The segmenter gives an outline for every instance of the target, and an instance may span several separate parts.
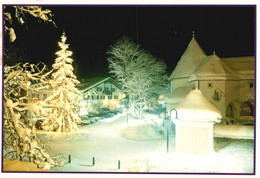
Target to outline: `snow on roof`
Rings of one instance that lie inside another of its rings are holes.
[[[117,87],[120,89],[121,89],[121,85],[114,80],[110,77],[99,77],[97,78],[87,79],[86,82],[81,82],[83,83],[79,85],[79,89],[83,92],[87,91],[94,87],[99,85],[100,84],[105,82],[108,81],[111,83],[112,83]]]
[[[216,55],[215,54],[207,57],[200,66],[190,78],[189,81],[200,80],[234,80],[239,79],[241,78],[239,74],[234,70],[231,68]]]
[[[167,100],[168,101],[179,100],[184,98],[191,90],[189,87],[181,87],[177,88],[168,95],[166,96]]]
[[[253,56],[249,56],[247,57],[238,57],[226,58],[222,58],[222,60],[236,71],[240,74],[241,74],[243,78],[248,79],[252,79],[254,78],[255,70],[255,57]]]
[[[45,83],[37,81],[37,82],[34,83],[30,85],[30,89],[35,89],[39,90],[44,89],[48,89],[52,87],[47,83]]]
[[[201,92],[198,88],[194,90],[190,91],[190,93],[177,105],[175,109],[176,109],[178,114],[178,118],[181,120],[196,121],[211,121],[220,122],[220,121],[222,117],[219,110],[211,103],[208,100]]]
[[[196,37],[193,37],[190,42],[187,48],[183,54],[176,67],[172,73],[170,77],[170,79],[177,78],[181,78],[188,77],[195,72],[195,71],[203,61],[203,60],[206,56],[205,52],[202,49],[197,42],[195,38]]]

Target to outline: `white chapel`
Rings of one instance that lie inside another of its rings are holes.
[[[181,57],[176,67],[170,76],[169,80],[171,85],[171,92],[167,97],[167,109],[169,110],[175,107],[192,89],[199,89],[208,100],[219,109],[223,118],[223,122],[243,122],[254,121],[254,110],[255,72],[255,56],[242,57],[220,58],[214,51],[212,55],[207,55],[200,46],[196,40],[193,33],[193,36],[187,48]]]

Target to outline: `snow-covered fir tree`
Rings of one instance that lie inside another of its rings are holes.
[[[69,57],[72,56],[72,51],[68,50],[70,44],[66,44],[66,39],[67,39],[64,32],[61,37],[61,41],[57,43],[59,44],[60,50],[56,52],[57,57],[54,64],[53,63],[53,68],[54,72],[52,74],[52,78],[49,83],[52,87],[54,91],[53,95],[52,95],[45,100],[55,106],[49,119],[46,120],[43,124],[43,130],[51,130],[55,129],[54,125],[59,128],[55,131],[60,132],[73,132],[78,130],[77,123],[81,121],[79,117],[78,112],[79,102],[81,98],[80,95],[80,91],[75,87],[80,83],[77,78],[73,73],[73,67],[72,65],[73,59]]]

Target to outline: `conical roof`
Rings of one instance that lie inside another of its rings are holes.
[[[240,77],[240,75],[235,71],[231,68],[223,61],[216,55],[215,54],[207,57],[199,67],[190,78],[189,81],[200,80],[232,80],[239,79]]]
[[[208,100],[201,92],[198,88],[194,90],[190,91],[188,95],[177,105],[175,109],[177,110],[178,118],[180,120],[192,121],[197,122],[208,122],[212,121],[216,122],[220,122],[220,121],[222,117],[219,110],[211,103]]]
[[[183,54],[176,67],[172,73],[169,79],[178,78],[190,77],[195,71],[203,61],[206,56],[205,52],[202,49],[199,45],[194,36],[193,36],[187,48]]]

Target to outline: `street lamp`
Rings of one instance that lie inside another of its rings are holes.
[[[170,117],[167,118],[165,114],[165,120],[167,120],[167,154],[169,151],[169,124],[171,120],[171,114],[173,110],[174,110],[176,115],[175,114],[175,119],[178,119],[177,110],[176,109],[171,109],[170,112]]]
[[[167,108],[166,106],[167,102],[166,100],[162,100],[162,97],[160,97],[161,101],[159,101],[160,104],[164,104],[165,108],[164,119],[163,123],[163,127],[165,126],[164,121],[168,122],[166,124],[167,130],[166,128],[167,134],[167,154],[169,151],[169,124],[171,120],[171,115],[173,110],[174,110],[176,115],[175,119],[178,119],[177,110],[173,108],[173,109],[170,110],[170,117],[167,117]]]
[[[179,119],[178,118],[177,110],[174,108],[170,110],[170,117],[171,119],[171,114],[174,109],[175,112],[175,119]]]

